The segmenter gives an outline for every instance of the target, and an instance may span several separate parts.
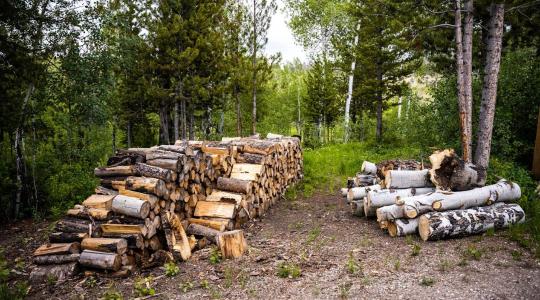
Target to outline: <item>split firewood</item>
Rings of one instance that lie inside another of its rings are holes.
[[[227,227],[227,226],[230,221],[231,220],[213,219],[209,219],[193,218],[189,218],[188,220],[189,224],[197,224],[211,228],[220,231],[224,231]]]
[[[430,182],[429,170],[425,169],[426,170],[391,170],[386,173],[384,182],[387,189],[398,189],[413,188],[430,187],[434,185]]]
[[[69,209],[66,214],[69,216],[74,217],[86,219],[99,220],[107,220],[111,218],[113,214],[112,211],[104,209],[94,208],[85,208],[84,206],[80,205],[76,205],[74,209]]]
[[[112,205],[112,201],[115,196],[116,195],[99,195],[95,194],[90,196],[85,200],[84,200],[82,204],[86,207],[89,208],[101,209],[110,210]]]
[[[70,243],[62,243],[44,244],[34,251],[33,255],[36,256],[49,255],[72,254],[78,254],[80,251],[80,244],[77,242]]]
[[[194,215],[197,217],[215,217],[220,218],[233,219],[235,215],[236,210],[235,208],[235,204],[219,202],[198,201],[195,210]]]
[[[216,237],[217,243],[222,255],[222,257],[227,258],[237,258],[242,256],[247,249],[247,243],[245,239],[243,230],[235,230],[233,231],[229,231],[221,233]]]
[[[81,246],[83,250],[91,250],[103,252],[110,252],[117,253],[121,255],[125,253],[128,248],[128,244],[126,240],[122,238],[86,238],[81,242]]]
[[[159,199],[157,196],[150,194],[143,193],[135,191],[124,189],[123,189],[119,191],[119,195],[123,195],[140,199],[146,201],[150,202],[150,209],[154,209],[155,206]]]
[[[90,250],[84,250],[80,255],[79,263],[83,266],[88,267],[106,270],[118,271],[121,266],[121,257],[116,253],[112,253],[102,252]]]
[[[77,253],[75,254],[61,254],[47,255],[37,256],[33,257],[33,263],[39,265],[61,264],[71,263],[74,262],[78,262],[80,256],[81,255]]]
[[[457,156],[453,149],[447,149],[442,151],[438,151],[434,153],[429,157],[432,167],[430,170],[431,181],[441,190],[453,190],[458,191],[467,190],[485,185],[486,178],[475,165],[471,163],[467,163]]]
[[[142,225],[136,225],[114,224],[101,224],[100,228],[102,229],[103,235],[116,234],[141,234],[142,236],[146,236],[147,234],[147,230],[146,226]]]
[[[497,229],[507,228],[511,225],[524,222],[525,218],[525,214],[523,210],[519,205],[515,204],[496,203],[489,206],[472,208],[461,210],[455,210],[443,212],[430,212],[420,216],[418,228],[420,236],[424,241],[471,235],[482,233],[492,228]]]

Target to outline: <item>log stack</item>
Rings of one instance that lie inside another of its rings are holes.
[[[518,184],[502,179],[497,183],[485,186],[483,181],[478,179],[477,169],[473,164],[464,162],[450,149],[434,152],[430,157],[430,169],[425,169],[423,163],[407,160],[390,160],[375,164],[367,161],[362,164],[361,172],[347,182],[347,187],[341,190],[342,197],[347,198],[354,216],[375,217],[381,229],[386,230],[392,237],[418,233],[423,240],[433,240],[481,233],[491,228],[500,229],[524,221],[525,215],[520,205],[507,203],[518,201],[522,194]],[[376,175],[372,185],[356,178],[367,178]]]
[[[247,247],[241,227],[250,220],[261,217],[278,200],[288,187],[303,177],[303,157],[299,139],[270,134],[266,139],[251,138],[225,138],[221,141],[178,141],[173,145],[161,145],[148,148],[132,148],[119,151],[107,161],[107,166],[94,169],[94,173],[100,180],[100,184],[88,198],[67,211],[66,216],[58,222],[49,237],[49,243],[36,250],[34,261],[43,272],[44,265],[77,263],[86,270],[103,270],[116,273],[127,274],[136,267],[151,265],[163,251],[170,252],[172,259],[186,261],[193,251],[204,248],[206,244],[216,244],[225,258],[235,258],[241,256]]]

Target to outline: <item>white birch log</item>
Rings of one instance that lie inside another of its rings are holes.
[[[424,241],[431,240],[435,240],[472,235],[482,233],[490,229],[500,229],[509,227],[510,225],[524,222],[525,218],[525,214],[523,210],[519,205],[515,204],[496,203],[489,206],[472,208],[464,210],[455,210],[443,212],[432,212],[422,215],[419,219],[419,234]]]
[[[362,162],[361,171],[363,174],[367,174],[376,175],[377,173],[377,168],[376,164],[366,161]]]
[[[465,162],[455,154],[454,149],[444,149],[446,150],[434,152],[429,158],[432,166],[429,172],[432,183],[440,190],[452,190],[456,191],[469,190],[476,187],[484,186],[485,180],[480,179],[476,166],[470,163]]]
[[[116,213],[118,213],[138,218],[143,219],[147,217],[150,211],[150,202],[146,201],[136,198],[123,195],[117,195],[113,200],[112,206],[112,210]]]
[[[387,227],[389,235],[393,237],[403,236],[412,234],[416,234],[418,230],[418,218],[414,218],[416,219],[396,219],[387,223]]]
[[[381,190],[381,186],[377,184],[377,185],[368,186],[364,187],[358,187],[349,189],[347,196],[347,200],[349,201],[356,200],[362,200],[367,194],[367,192],[374,190]]]
[[[404,212],[408,218],[415,218],[421,214],[435,210],[440,211],[455,209],[464,209],[477,206],[488,205],[497,202],[505,202],[517,200],[521,197],[521,192],[518,185],[501,179],[497,184],[465,191],[457,192],[436,191],[436,192],[402,199]]]
[[[386,220],[387,221],[403,218],[405,217],[402,205],[392,204],[394,205],[384,206],[377,209],[376,208],[376,213],[377,221],[381,224],[387,224]]]
[[[386,173],[385,178],[385,187],[389,189],[400,189],[418,187],[430,187],[434,185],[430,182],[429,171],[430,170],[426,169],[424,170],[391,170]]]
[[[342,197],[346,198],[348,193],[348,190],[350,189],[346,188],[341,188],[340,193]]]
[[[370,191],[367,193],[366,200],[364,204],[365,216],[375,216],[376,210],[381,207],[395,204],[398,197],[403,198],[430,193],[436,190],[433,188],[430,187],[426,188],[420,188],[398,189],[385,189],[378,191]]]

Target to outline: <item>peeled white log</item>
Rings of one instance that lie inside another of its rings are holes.
[[[138,218],[143,219],[147,217],[150,211],[150,202],[146,201],[136,198],[123,195],[117,195],[113,200],[112,206],[112,210],[116,213],[118,213]]]
[[[367,192],[375,190],[381,190],[381,186],[377,184],[377,185],[368,186],[364,187],[358,187],[349,189],[347,196],[347,200],[349,201],[356,200],[362,200],[367,194]]]
[[[430,187],[426,188],[420,188],[398,189],[386,189],[378,191],[370,191],[367,193],[366,200],[364,204],[365,216],[374,216],[376,212],[377,208],[394,204],[396,203],[396,198],[398,197],[403,198],[430,193],[436,190],[433,188]]]
[[[515,204],[496,203],[489,206],[472,208],[463,210],[455,210],[443,212],[430,212],[423,215],[419,218],[419,234],[424,241],[431,240],[437,240],[447,238],[465,236],[482,233],[490,229],[500,229],[508,227],[513,224],[522,223],[525,219],[525,214],[523,210],[519,205]]]
[[[405,215],[409,218],[415,218],[421,214],[435,210],[442,211],[456,209],[464,209],[477,206],[488,205],[497,202],[506,202],[520,199],[521,193],[519,185],[503,180],[496,184],[461,192],[451,192],[439,191],[432,193],[402,199],[404,203],[403,207]]]
[[[361,168],[361,172],[365,174],[377,175],[377,168],[376,164],[366,161],[365,160],[362,164]]]
[[[426,170],[391,170],[386,173],[385,178],[385,187],[391,189],[400,189],[417,187],[429,187],[433,186],[430,180],[429,174],[429,170],[425,169]]]
[[[442,151],[438,151],[434,153],[429,157],[432,167],[430,170],[430,177],[433,184],[440,190],[452,190],[457,191],[466,190],[485,185],[485,178],[482,177],[478,171],[478,167],[473,164],[465,162],[455,154],[454,149],[447,149]]]
[[[416,234],[418,229],[418,218],[414,218],[416,219],[396,219],[387,223],[387,227],[389,235],[393,237],[409,235],[412,234]]]

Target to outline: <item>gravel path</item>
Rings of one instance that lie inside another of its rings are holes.
[[[268,213],[263,220],[253,223],[246,231],[250,248],[249,253],[238,261],[227,260],[215,265],[209,263],[210,250],[206,249],[195,253],[190,261],[179,264],[181,273],[174,277],[165,277],[163,269],[157,268],[139,275],[143,277],[154,276],[153,285],[157,296],[152,299],[189,299],[212,298],[237,299],[257,298],[272,299],[326,299],[345,298],[378,299],[382,298],[413,299],[438,299],[442,298],[461,299],[540,299],[540,264],[530,253],[505,237],[503,232],[490,236],[479,236],[436,242],[423,242],[417,238],[392,238],[378,228],[376,222],[355,217],[350,214],[337,196],[317,194],[310,198],[293,201],[283,200]],[[81,276],[62,284],[32,287],[29,298],[40,299],[95,299],[103,296],[106,291],[120,291],[126,299],[134,297],[134,282],[137,276],[126,279],[106,279],[88,280]],[[45,238],[38,230],[47,224],[34,224],[33,234],[27,237],[27,247],[22,247],[3,230],[0,245],[5,248],[8,258],[25,257]],[[280,278],[277,274],[278,266],[286,266],[288,270],[300,269],[302,274],[296,278]],[[29,263],[22,273],[29,272]]]

